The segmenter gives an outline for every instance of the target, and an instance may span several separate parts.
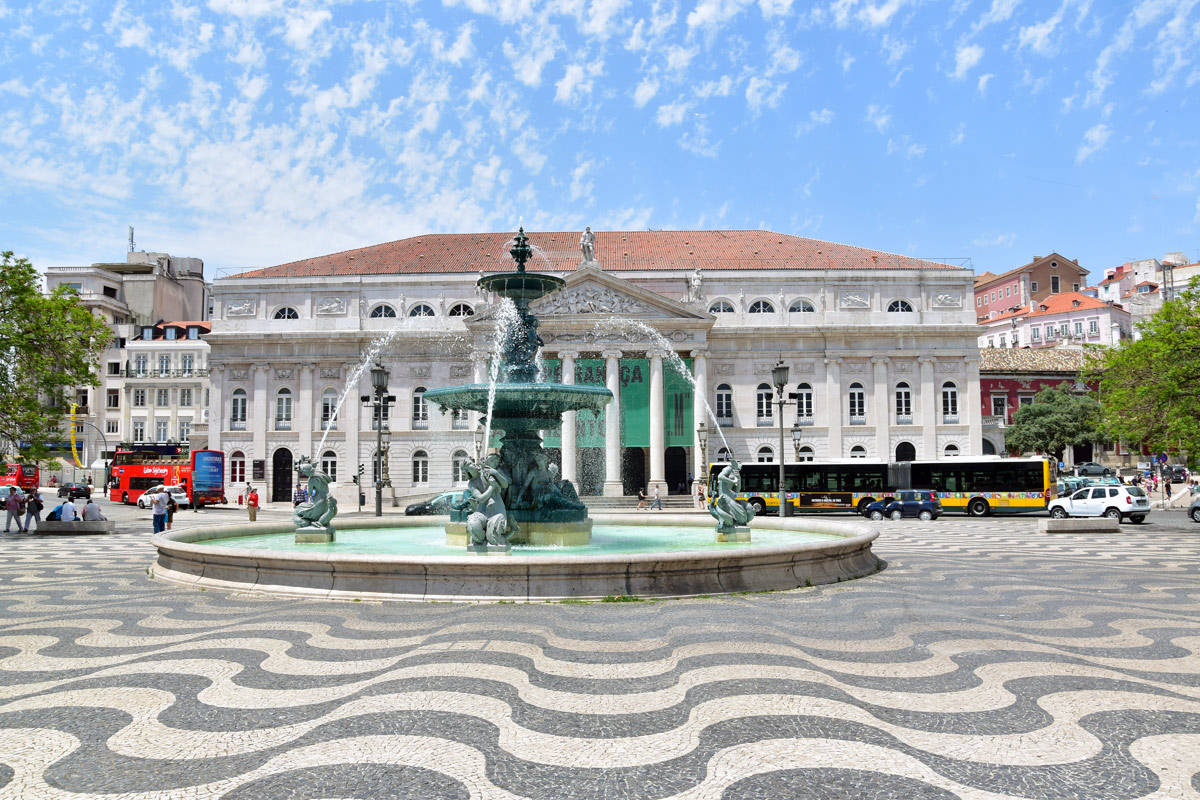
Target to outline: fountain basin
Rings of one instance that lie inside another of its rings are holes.
[[[292,526],[284,524],[231,525],[189,530],[175,530],[152,537],[158,553],[150,574],[156,579],[189,586],[315,598],[460,601],[503,600],[534,602],[567,599],[602,599],[609,596],[674,597],[753,591],[784,590],[857,578],[879,571],[881,564],[870,549],[879,532],[867,524],[824,520],[764,518],[755,522],[753,542],[717,544],[711,527],[696,515],[656,513],[595,515],[597,540],[605,526],[629,526],[634,530],[653,530],[668,536],[680,531],[703,534],[709,544],[690,549],[649,552],[612,552],[597,544],[584,548],[514,548],[511,555],[486,557],[471,553],[424,555],[352,552],[342,545],[361,533],[385,534],[390,529],[443,537],[438,548],[444,548],[445,527],[432,518],[344,519],[338,533],[338,542],[330,545],[290,545],[280,548],[223,546],[205,543],[216,539],[281,534],[281,542],[292,542]],[[790,535],[824,534],[819,538]]]
[[[613,396],[606,387],[576,384],[535,383],[497,383],[492,418],[545,420],[553,423],[552,428],[561,425],[561,416],[564,411],[589,409],[601,413]],[[471,384],[462,386],[431,389],[425,392],[425,398],[442,408],[474,410],[486,414],[488,409],[489,384]]]

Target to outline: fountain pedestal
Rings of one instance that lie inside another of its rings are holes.
[[[749,526],[736,526],[730,531],[717,531],[714,539],[718,542],[743,542],[748,543],[752,540]]]
[[[328,529],[321,530],[317,529],[300,529],[296,531],[294,540],[296,544],[307,543],[330,543],[335,541],[335,532]]]

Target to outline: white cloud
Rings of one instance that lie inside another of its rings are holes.
[[[650,77],[641,79],[633,94],[635,105],[639,108],[643,107],[657,94],[659,87],[659,83],[654,79]]]
[[[978,92],[981,94],[986,94],[988,84],[991,79],[995,77],[993,73],[987,73],[982,75],[978,78],[977,85]]]
[[[800,67],[803,61],[801,53],[788,45],[777,32],[773,31],[768,37],[768,75],[786,74],[793,72]]]
[[[681,124],[687,112],[691,107],[689,103],[682,101],[678,101],[674,103],[661,105],[658,109],[656,115],[656,122],[661,127],[666,127]]]
[[[724,75],[718,80],[712,80],[704,82],[695,88],[694,93],[698,98],[705,99],[710,98],[715,96],[726,97],[731,94],[733,86],[733,79],[728,75]]]
[[[972,240],[972,244],[979,247],[1009,247],[1014,244],[1016,237],[1016,233],[1002,233],[1004,234],[984,235],[976,238]]]
[[[973,30],[977,32],[990,25],[1005,22],[1011,18],[1021,0],[993,0],[989,10],[973,25]]]
[[[887,0],[879,4],[869,4],[860,9],[857,15],[858,19],[871,27],[876,28],[888,25],[893,17],[904,4],[904,0]]]
[[[723,26],[743,11],[751,4],[750,0],[700,0],[694,10],[687,15],[686,22],[689,28],[706,28],[714,30]]]
[[[333,18],[331,12],[325,9],[305,9],[292,11],[285,14],[285,40],[298,50],[304,50],[309,48],[313,35]]]
[[[592,194],[594,190],[594,184],[588,174],[596,167],[594,160],[588,159],[578,164],[572,171],[569,192],[570,199],[574,201],[587,200],[590,205],[592,201]]]
[[[882,107],[871,103],[867,108],[866,119],[869,122],[881,133],[885,131],[890,124],[891,116],[886,106]]]
[[[759,0],[760,11],[765,18],[769,18],[777,16],[786,16],[790,11],[794,0]]]
[[[950,143],[953,145],[960,145],[965,141],[966,133],[966,122],[961,122],[950,139]]]
[[[983,47],[975,44],[961,46],[957,49],[955,59],[955,69],[952,76],[957,79],[964,78],[969,70],[976,66],[982,58],[984,51]]]
[[[577,103],[583,97],[591,93],[592,86],[591,81],[587,79],[584,67],[579,64],[570,64],[566,69],[562,78],[556,84],[555,102],[564,103]]]
[[[880,45],[886,54],[886,60],[889,65],[894,65],[902,59],[909,49],[909,44],[903,40],[893,37],[889,34],[884,34]]]
[[[797,126],[797,134],[800,135],[810,132],[818,127],[831,124],[835,117],[835,113],[830,108],[822,108],[821,110],[810,110],[808,121]]]
[[[628,0],[592,0],[587,13],[583,15],[581,30],[585,35],[593,36],[604,39],[612,35],[617,27],[614,22],[618,15],[628,4]]]
[[[1089,129],[1084,135],[1084,139],[1077,151],[1076,158],[1076,163],[1081,163],[1107,144],[1112,132],[1108,125],[1101,123]]]
[[[749,80],[745,93],[747,102],[751,110],[755,113],[759,113],[763,107],[773,108],[777,107],[787,86],[786,83],[773,81],[760,77],[754,77]]]
[[[699,51],[694,47],[686,47],[675,45],[667,47],[664,51],[666,56],[666,65],[668,70],[678,72],[686,70]]]
[[[819,167],[810,178],[803,186],[802,189],[803,193],[806,198],[812,196],[812,188],[819,179],[821,175]]]
[[[1018,41],[1019,50],[1027,48],[1040,55],[1046,56],[1052,53],[1054,44],[1052,36],[1062,20],[1065,5],[1052,16],[1041,22],[1022,27],[1019,32]]]

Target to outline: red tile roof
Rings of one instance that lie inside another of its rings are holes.
[[[869,269],[958,269],[952,265],[869,249],[760,230],[703,230],[699,231],[596,231],[595,254],[604,270],[642,270]],[[507,253],[513,234],[509,232],[462,234],[430,234],[248,271],[231,278],[301,277],[347,275],[467,273],[511,270],[515,266]],[[531,271],[572,272],[581,260],[578,232],[529,232],[530,242],[538,249],[528,267]]]
[[[159,327],[167,327],[167,326],[184,328],[193,326],[198,328],[205,332],[211,332],[211,321],[165,321],[159,324]]]
[[[1045,298],[1037,304],[1036,310],[1030,312],[1026,307],[991,318],[988,322],[1020,316],[1027,317],[1043,316],[1113,307],[1105,301],[1075,292],[1065,292]]]

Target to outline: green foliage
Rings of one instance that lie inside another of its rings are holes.
[[[97,361],[111,335],[104,321],[91,313],[71,290],[61,286],[48,296],[41,293],[39,275],[26,259],[14,257],[13,252],[2,252],[0,259],[0,373],[0,448],[16,456],[16,442],[29,442],[33,445],[20,453],[21,460],[46,460],[45,442],[63,438],[63,420],[70,394],[76,386],[97,385]]]
[[[1193,283],[1192,287],[1164,305],[1158,313],[1139,324],[1140,339],[1128,340],[1104,353],[1093,367],[1093,376],[1099,379],[1104,408],[1103,424],[1110,435],[1132,444],[1145,444],[1155,452],[1183,450],[1193,454],[1200,452],[1200,292]]]
[[[1006,431],[1006,447],[1024,452],[1035,451],[1061,456],[1065,447],[1103,441],[1106,437],[1100,422],[1101,414],[1099,404],[1090,396],[1081,396],[1056,388],[1046,388],[1037,394],[1033,403],[1019,407],[1015,413],[1012,426]]]

